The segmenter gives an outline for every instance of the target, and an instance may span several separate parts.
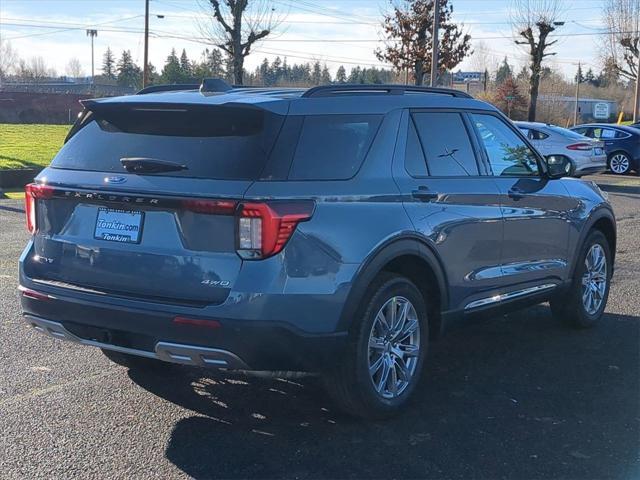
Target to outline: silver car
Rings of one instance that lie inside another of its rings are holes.
[[[607,167],[607,157],[604,147],[604,143],[579,134],[571,130],[553,125],[536,122],[514,122],[518,127],[528,138],[540,153],[545,156],[563,156],[569,158],[572,165],[571,176],[579,177],[584,175],[604,172]]]

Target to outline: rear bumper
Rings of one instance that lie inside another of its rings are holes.
[[[80,337],[67,330],[62,323],[47,320],[26,314],[24,319],[37,331],[53,338],[59,339],[94,347],[103,348],[137,356],[196,366],[236,369],[249,369],[248,365],[233,353],[224,350],[163,342],[159,342],[155,344],[153,351],[142,350],[134,348],[120,346]]]
[[[171,362],[208,367],[249,370],[279,370],[317,372],[332,366],[346,345],[347,333],[315,334],[306,333],[280,322],[265,321],[259,322],[208,318],[217,322],[216,327],[183,324],[175,322],[176,313],[127,308],[118,308],[113,305],[88,302],[55,294],[40,292],[43,298],[34,298],[33,289],[29,288],[30,295],[21,294],[23,315],[27,323],[40,332],[54,338],[73,342]]]

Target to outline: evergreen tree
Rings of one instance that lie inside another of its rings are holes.
[[[326,64],[323,67],[321,75],[321,84],[326,85],[331,84],[332,82],[332,78],[329,70]]]
[[[336,73],[336,82],[339,83],[346,83],[347,80],[346,71],[343,65],[342,66],[341,64]]]
[[[584,81],[589,84],[596,86],[597,86],[597,83],[595,75],[591,67],[587,72],[584,77]]]
[[[167,58],[161,74],[164,83],[173,84],[177,83],[181,83],[183,79],[182,75],[182,71],[180,61],[177,56],[175,49],[172,49],[171,52]]]
[[[516,79],[519,81],[528,81],[529,79],[529,71],[526,66],[523,66],[519,73],[517,75]]]
[[[576,75],[574,77],[574,81],[577,83],[583,83],[585,82],[585,78],[583,74],[581,65],[579,63],[578,68]]]
[[[122,51],[122,55],[117,64],[117,81],[118,85],[139,88],[142,83],[142,70],[133,62],[130,50]]]
[[[114,55],[110,48],[108,47],[103,57],[102,69],[103,75],[107,78],[112,80],[116,79],[116,63]]]
[[[496,83],[499,85],[503,83],[506,79],[512,77],[512,70],[507,60],[506,55],[503,61],[496,72]]]
[[[322,74],[321,65],[319,61],[315,61],[317,62],[314,62],[311,78],[313,85],[320,85],[322,78]]]
[[[189,60],[185,49],[183,49],[180,59],[180,63],[181,79],[184,82],[192,78],[193,76],[193,72],[191,63]]]

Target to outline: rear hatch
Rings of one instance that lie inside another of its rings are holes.
[[[239,105],[165,105],[137,103],[91,103],[50,167],[39,178],[46,186],[30,186],[28,212],[34,235],[34,254],[25,264],[25,273],[35,281],[86,291],[149,301],[199,306],[224,302],[243,264],[236,246],[238,204],[251,183],[261,176],[285,117],[255,106]]]

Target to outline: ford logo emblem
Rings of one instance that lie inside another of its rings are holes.
[[[112,184],[120,184],[126,182],[126,177],[120,176],[108,176],[110,177],[105,177],[104,181],[107,183]]]

